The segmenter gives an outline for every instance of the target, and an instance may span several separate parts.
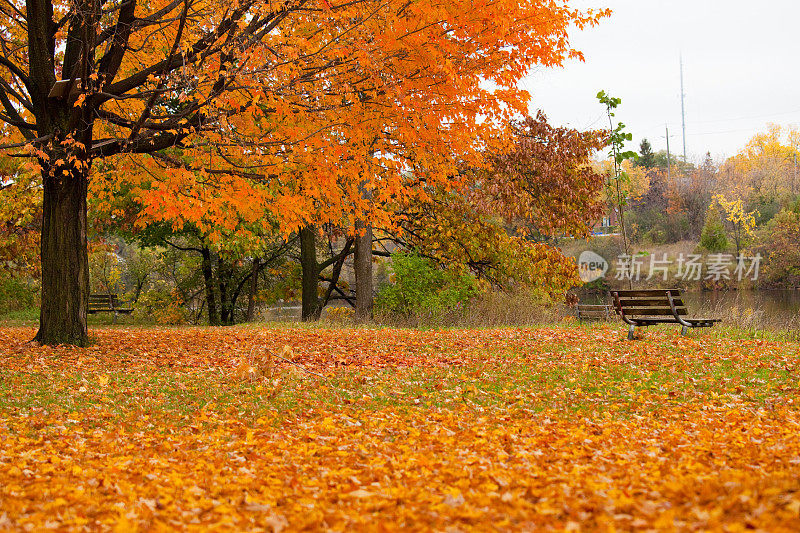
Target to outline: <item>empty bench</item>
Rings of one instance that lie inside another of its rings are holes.
[[[612,306],[605,304],[577,304],[575,308],[576,317],[579,321],[588,320],[608,320],[614,313]]]
[[[629,327],[627,339],[633,340],[636,327],[673,323],[682,325],[681,335],[686,335],[687,328],[710,327],[721,319],[695,318],[688,318],[688,312],[680,289],[654,289],[652,290],[626,290],[610,291],[615,310]]]
[[[88,308],[87,312],[90,314],[109,312],[114,313],[115,320],[118,314],[130,314],[133,312],[133,308],[129,307],[127,303],[121,302],[116,294],[90,294]]]

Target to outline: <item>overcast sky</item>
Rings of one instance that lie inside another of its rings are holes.
[[[552,123],[583,129],[608,126],[595,95],[601,89],[623,100],[616,119],[623,121],[634,138],[628,149],[637,149],[642,138],[647,137],[656,150],[665,149],[665,123],[670,127],[670,152],[682,154],[679,56],[683,55],[686,128],[686,152],[689,160],[698,160],[708,151],[718,161],[739,151],[753,134],[764,130],[769,122],[785,125],[800,125],[800,0],[788,0],[572,0],[574,7],[609,7],[615,12],[597,27],[571,33],[571,44],[585,54],[585,62],[570,61],[561,70],[538,69],[522,83],[532,94],[531,111],[542,108]]]

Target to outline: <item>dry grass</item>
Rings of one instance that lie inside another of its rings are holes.
[[[512,294],[501,292],[490,292],[472,299],[467,306],[434,313],[420,313],[409,316],[402,316],[386,314],[376,316],[376,322],[383,326],[421,328],[471,328],[538,325],[547,326],[574,322],[574,310],[564,305],[544,305],[532,295],[524,293]],[[715,337],[748,338],[772,338],[786,340],[800,340],[800,314],[772,313],[756,308],[739,294],[733,304],[728,301],[714,303],[709,299],[699,306],[690,305],[691,315],[699,317],[720,318],[721,322],[710,331]],[[599,321],[622,327],[622,323],[615,314],[607,321]],[[587,326],[595,322],[587,321]]]
[[[375,321],[382,325],[396,327],[429,328],[457,328],[516,326],[524,326],[561,323],[565,317],[574,314],[566,305],[547,305],[534,295],[525,292],[512,294],[499,291],[491,291],[475,297],[466,305],[434,312],[420,312],[409,315],[401,315],[385,313],[376,313]]]

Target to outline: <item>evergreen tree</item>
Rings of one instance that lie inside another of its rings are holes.
[[[646,168],[652,168],[656,165],[655,156],[652,150],[652,146],[646,138],[641,141],[640,146],[639,157],[637,161],[636,160],[636,165]]]
[[[709,207],[706,216],[700,239],[700,246],[711,252],[722,252],[726,250],[728,246],[728,241],[724,226],[719,212],[714,202]]]

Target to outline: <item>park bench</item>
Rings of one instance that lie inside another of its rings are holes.
[[[129,314],[133,312],[133,308],[129,307],[126,303],[120,301],[117,295],[112,293],[113,294],[90,294],[89,298],[88,311],[89,314],[108,312],[114,313],[114,321],[119,314]]]
[[[588,320],[608,320],[614,312],[613,307],[607,304],[576,304],[575,311],[576,317],[579,321]]]
[[[687,318],[688,313],[680,289],[655,289],[653,290],[622,290],[610,291],[616,313],[629,325],[628,339],[633,341],[635,327],[673,323],[682,325],[681,335],[686,335],[687,328],[710,327],[721,319]]]

